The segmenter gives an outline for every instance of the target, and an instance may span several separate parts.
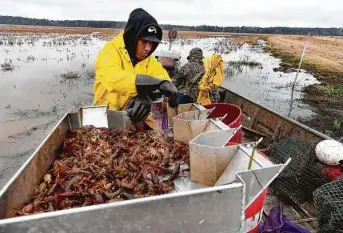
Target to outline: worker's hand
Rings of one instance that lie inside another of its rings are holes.
[[[163,97],[162,93],[158,90],[156,90],[156,91],[148,93],[147,94],[153,102],[154,101],[155,101]]]
[[[166,80],[164,80],[145,75],[137,75],[136,78],[136,83],[135,81],[137,91],[139,96],[143,96],[148,95],[153,92],[157,90],[158,90],[164,95],[169,98],[169,105],[174,108],[174,107],[178,106],[179,101],[178,96],[178,91],[174,84]]]
[[[179,100],[178,91],[174,84],[168,81],[166,81],[161,84],[159,89],[163,95],[165,95],[169,100],[168,102],[170,107],[174,108],[178,106],[179,104]]]
[[[128,104],[126,106],[127,111],[129,118],[130,116],[131,121],[135,123],[143,121],[149,116],[151,109],[152,101],[147,95],[143,97],[139,96],[137,96],[129,100]]]

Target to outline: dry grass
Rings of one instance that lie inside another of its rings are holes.
[[[82,77],[76,72],[74,71],[68,71],[65,73],[60,74],[60,77],[64,79],[65,80],[67,80],[78,79]]]
[[[6,61],[2,64],[0,66],[2,71],[10,71],[14,70],[15,67],[14,66],[12,63],[11,59],[10,61]]]
[[[75,34],[89,34],[93,32],[99,32],[99,36],[110,39],[119,34],[124,29],[106,28],[102,28],[68,27],[35,26],[23,25],[0,25],[0,32],[4,33],[23,34],[45,34],[52,33]],[[223,36],[223,37],[230,36],[234,36],[238,38],[244,38],[249,41],[252,39],[251,36],[252,34],[227,33],[223,32],[210,32],[188,31],[178,31],[178,37],[182,38],[195,37],[200,38],[204,37],[208,37]],[[164,37],[166,38],[168,34],[168,31],[164,31]],[[254,37],[258,37],[256,34]],[[253,41],[255,40],[253,37]]]
[[[309,42],[310,40],[310,45],[308,50],[305,56],[304,65],[305,67],[310,68],[310,70],[324,74],[326,72],[330,73],[343,74],[343,37],[327,37],[311,36]],[[287,62],[296,63],[300,58],[304,46],[305,36],[298,36],[274,35],[267,38],[268,44],[271,49]]]
[[[99,28],[92,28],[70,27],[60,27],[54,26],[55,27],[46,26],[39,26],[19,25],[0,25],[0,31],[3,33],[24,34],[44,34],[53,33],[74,34],[89,34],[93,32],[100,32],[101,35],[106,36],[114,36],[118,34],[118,33],[122,31],[121,29],[117,29],[105,28],[107,29]]]
[[[267,38],[266,37],[266,35],[260,34],[233,34],[233,40],[237,43],[247,43],[252,45],[256,45],[258,41],[258,40]]]

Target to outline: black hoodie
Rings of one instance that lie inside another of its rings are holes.
[[[137,8],[131,12],[124,31],[124,40],[125,46],[130,56],[133,65],[134,65],[138,62],[135,55],[136,44],[141,32],[148,28],[148,27],[153,26],[157,28],[157,33],[156,37],[161,40],[162,38],[162,30],[158,24],[155,18],[152,16],[147,12],[141,8]],[[150,53],[147,57],[151,55],[156,49],[158,45],[158,43],[153,43],[153,47]]]

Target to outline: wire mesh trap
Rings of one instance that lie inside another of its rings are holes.
[[[279,196],[290,199],[296,203],[300,204],[306,201],[311,201],[313,198],[312,193],[322,185],[329,182],[328,177],[323,173],[324,165],[318,161],[315,155],[315,144],[295,136],[289,136],[271,145],[269,158],[275,163],[280,163],[284,162],[291,156],[292,160],[288,166],[272,184],[271,187]]]
[[[314,193],[314,197],[317,215],[319,232],[320,233],[343,232],[343,175],[341,177],[334,181],[326,184],[317,189]]]

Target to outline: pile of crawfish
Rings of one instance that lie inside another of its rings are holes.
[[[189,151],[187,145],[173,140],[164,133],[156,132],[134,131],[126,129],[114,130],[105,128],[86,127],[72,131],[64,141],[62,153],[54,162],[51,169],[42,179],[41,183],[36,188],[34,196],[23,207],[16,211],[17,216],[47,212],[65,209],[119,201],[155,195],[164,194],[175,189],[174,180],[189,170]]]

